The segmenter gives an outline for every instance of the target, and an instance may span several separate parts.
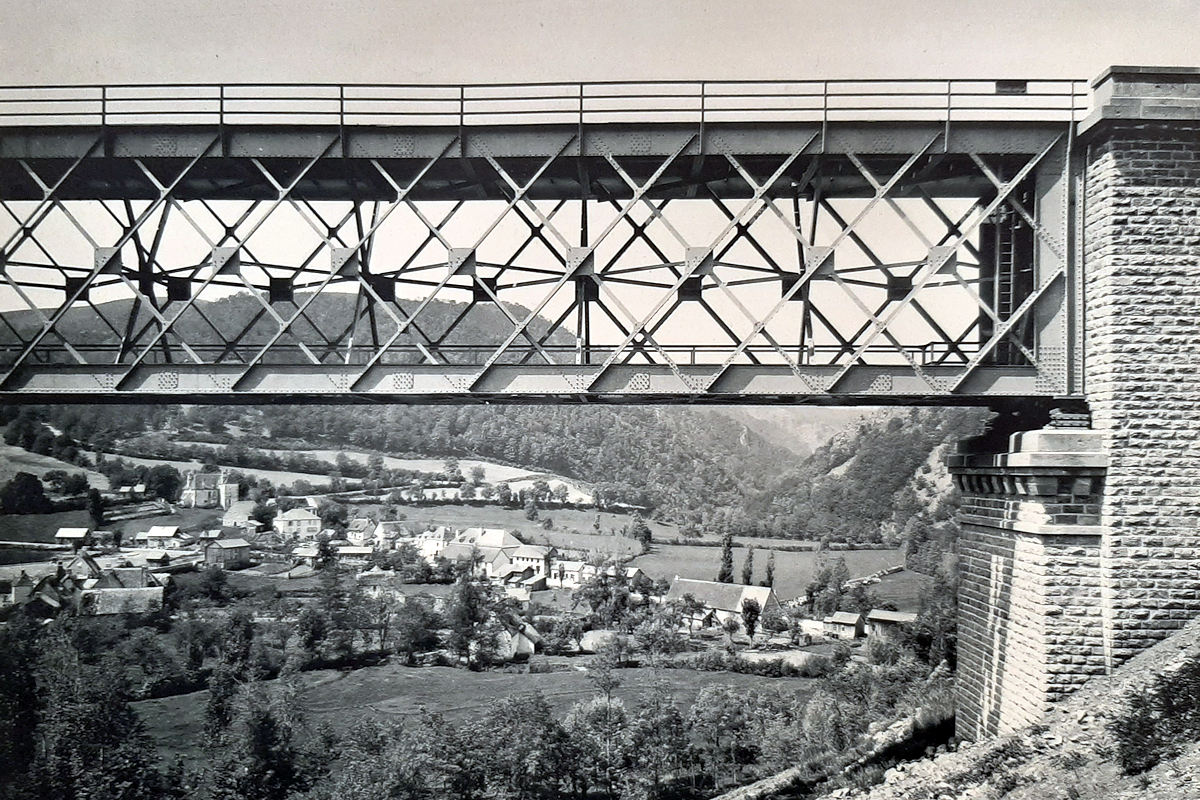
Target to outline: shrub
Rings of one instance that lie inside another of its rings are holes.
[[[1126,696],[1124,713],[1112,721],[1108,726],[1116,741],[1117,758],[1124,772],[1131,775],[1142,773],[1164,760],[1175,756],[1191,743],[1200,740],[1200,656],[1193,656],[1182,664],[1178,670],[1168,675],[1160,675],[1144,689],[1130,691]]]

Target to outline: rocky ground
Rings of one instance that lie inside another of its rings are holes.
[[[1200,745],[1193,744],[1180,755],[1139,776],[1123,776],[1114,756],[1116,742],[1106,728],[1109,721],[1121,714],[1128,690],[1142,688],[1160,674],[1169,673],[1190,656],[1200,655],[1200,619],[1124,665],[1111,675],[1095,679],[1045,717],[1043,723],[991,741],[968,744],[933,758],[899,765],[887,772],[884,783],[868,790],[839,789],[829,797],[863,800],[1090,800],[1200,800]]]

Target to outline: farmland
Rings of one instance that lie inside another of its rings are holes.
[[[397,720],[427,711],[441,713],[454,722],[473,720],[489,713],[501,698],[538,691],[542,693],[560,717],[570,706],[591,696],[595,689],[581,663],[579,669],[549,673],[473,672],[446,667],[408,667],[390,664],[347,672],[326,670],[303,673],[297,677],[300,699],[314,724],[327,722],[339,733],[351,733],[357,721],[367,714]],[[621,685],[614,693],[630,704],[657,679],[671,688],[681,709],[690,707],[700,689],[712,685],[767,689],[777,687],[785,691],[807,694],[813,690],[813,680],[794,678],[768,678],[732,673],[663,669],[635,668],[617,672]],[[200,757],[200,742],[207,691],[136,703],[135,706],[162,755],[168,759],[178,755],[191,759]]]
[[[96,472],[48,456],[36,454],[16,446],[0,443],[0,484],[8,481],[18,472],[27,472],[39,477],[51,470],[62,470],[68,473],[85,472],[90,486],[103,490],[110,487],[106,477]]]
[[[721,548],[680,545],[654,545],[649,553],[640,556],[631,562],[642,569],[652,579],[663,578],[670,580],[677,575],[685,578],[714,580],[720,566]],[[817,552],[777,552],[775,556],[775,589],[780,599],[785,600],[801,595],[815,573],[818,556]],[[844,557],[852,577],[864,576],[903,562],[903,554],[897,550],[861,550],[830,553],[834,557]],[[769,549],[756,548],[754,581],[763,579]],[[734,547],[735,576],[740,579],[741,569],[748,549],[744,547]]]

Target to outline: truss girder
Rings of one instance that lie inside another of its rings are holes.
[[[22,177],[0,191],[0,398],[238,400],[273,398],[394,401],[897,402],[964,403],[994,397],[1064,396],[1079,357],[1065,335],[1077,313],[1066,284],[1072,174],[1065,129],[1039,124],[1001,144],[981,133],[907,128],[888,138],[801,127],[753,146],[749,133],[655,128],[639,140],[630,133],[546,129],[514,151],[498,131],[445,131],[403,154],[358,153],[354,131],[309,132],[291,152],[235,155],[229,137],[191,138],[184,156],[119,155],[112,141],[80,139],[69,157],[0,156],[0,174]],[[981,230],[1024,227],[1020,252],[989,251]]]

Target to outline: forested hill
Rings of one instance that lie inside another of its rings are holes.
[[[227,421],[252,434],[246,444],[353,447],[394,454],[483,457],[578,478],[595,486],[603,499],[651,507],[659,517],[719,532],[855,541],[879,541],[885,531],[905,530],[913,502],[901,502],[905,487],[936,446],[977,433],[985,415],[978,410],[934,409],[871,412],[792,409],[731,409],[675,407],[501,406],[277,407],[254,409],[239,407],[203,409],[208,430],[223,431]],[[129,409],[57,406],[39,409],[45,419],[82,442],[103,447],[147,430],[177,431],[184,414],[179,407]],[[213,321],[227,334],[253,319],[262,306],[245,294],[200,304],[205,317],[190,312],[179,321],[190,343],[216,342]],[[354,316],[355,296],[331,294],[312,302],[296,330],[309,339],[310,324],[329,332],[345,327]],[[469,312],[447,343],[501,341],[512,326],[498,309],[483,304]],[[60,326],[71,341],[96,343],[110,332],[94,311],[73,309]],[[436,338],[465,308],[463,304],[435,300],[422,316],[425,333]],[[29,314],[5,314],[6,320],[18,331],[40,323]],[[111,321],[129,312],[128,300],[99,306]],[[274,326],[264,318],[257,321],[251,339],[263,338]],[[550,342],[569,343],[570,335],[559,332]],[[362,321],[355,339],[371,335]],[[532,329],[543,332],[549,324],[539,319]],[[527,310],[510,305],[509,312],[522,317]]]

